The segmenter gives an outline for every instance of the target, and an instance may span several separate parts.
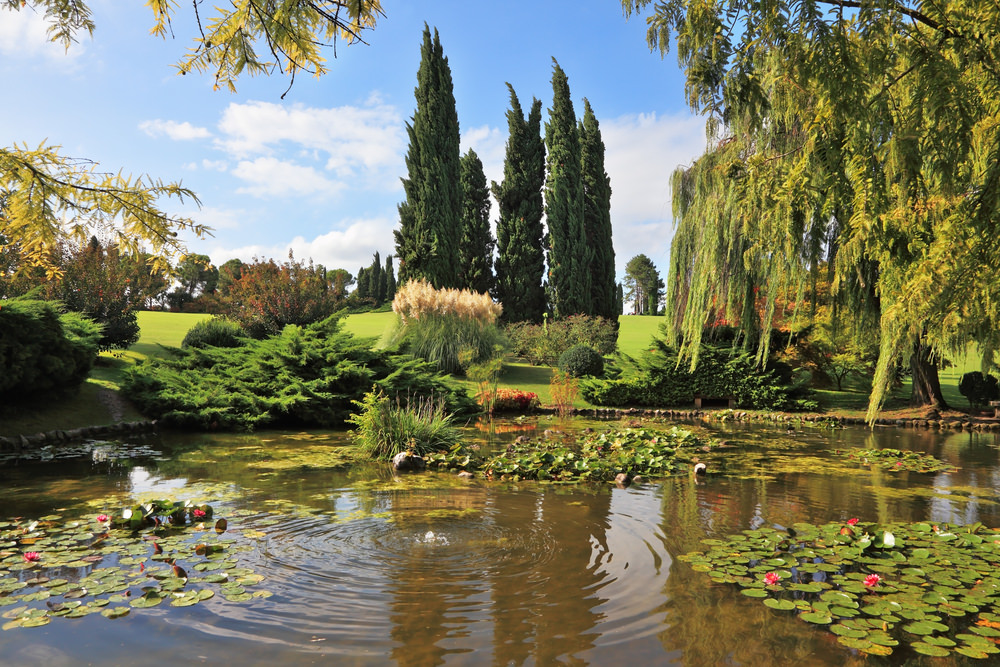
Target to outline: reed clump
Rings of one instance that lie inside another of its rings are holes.
[[[355,425],[354,438],[359,447],[374,459],[389,460],[402,451],[423,456],[432,452],[447,451],[460,442],[460,433],[453,423],[453,416],[446,411],[444,400],[431,397],[412,397],[391,399],[379,389],[374,388],[360,400],[354,402],[360,411],[348,417],[348,422]]]

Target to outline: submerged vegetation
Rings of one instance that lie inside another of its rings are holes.
[[[801,620],[828,628],[843,645],[870,655],[891,655],[901,643],[926,656],[946,656],[954,652],[972,658],[983,659],[1000,652],[994,640],[1000,636],[1000,580],[995,573],[1000,559],[1000,531],[977,523],[967,526],[923,523],[881,525],[855,519],[818,526],[797,522],[791,529],[761,528],[719,539],[704,540],[707,549],[681,556],[695,571],[708,573],[713,582],[739,585],[744,596],[760,599],[775,611],[796,613]]]

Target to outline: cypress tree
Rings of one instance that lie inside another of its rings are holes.
[[[385,299],[389,302],[393,301],[396,291],[396,281],[394,273],[393,260],[393,255],[388,255],[386,259],[384,273],[386,281]]]
[[[382,266],[379,252],[375,251],[373,261],[367,272],[369,284],[369,293],[374,300],[376,306],[381,305],[385,299],[385,281],[382,272]]]
[[[584,225],[584,193],[581,175],[581,153],[578,129],[566,75],[553,58],[553,105],[549,110],[549,121],[546,125],[547,173],[545,188],[545,210],[549,235],[549,281],[554,297],[556,314],[561,317],[590,312],[589,250]]]
[[[462,218],[462,235],[460,245],[460,286],[478,293],[488,293],[492,290],[494,281],[492,268],[495,243],[490,228],[490,193],[481,161],[475,151],[471,149],[461,159],[461,188],[463,197]]]
[[[367,274],[367,269],[363,267],[358,269],[356,295],[359,300],[365,300],[369,295],[369,282]]]
[[[541,323],[546,306],[545,292],[542,284],[544,275],[543,227],[542,223],[543,205],[542,189],[545,177],[545,150],[541,135],[541,102],[535,98],[526,119],[513,87],[508,83],[511,105],[507,113],[509,133],[506,149],[503,184],[492,183],[492,192],[498,203],[500,216],[497,225],[497,246],[495,298],[503,304],[503,319],[509,322],[526,321]]]
[[[400,227],[394,231],[397,255],[400,260],[400,282],[423,277],[437,288],[458,286],[458,246],[461,235],[461,208],[459,126],[455,103],[451,73],[436,28],[432,41],[429,28],[425,25],[415,92],[417,106],[411,122],[407,124],[409,147],[405,160],[409,177],[402,179],[406,200],[399,205]]]
[[[610,211],[611,199],[610,179],[605,170],[605,150],[598,122],[586,97],[583,119],[580,125],[581,165],[584,194],[584,225],[587,245],[590,251],[589,274],[591,278],[591,314],[616,321],[621,311],[616,309],[615,257],[612,239],[612,228]]]

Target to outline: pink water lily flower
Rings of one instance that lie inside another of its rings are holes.
[[[105,514],[101,514],[96,517],[97,521],[102,523],[107,522],[111,519],[110,518],[109,516]]]
[[[874,587],[880,584],[882,578],[877,574],[872,573],[866,576],[863,583],[867,587]]]
[[[775,572],[770,572],[765,574],[764,578],[765,584],[770,585],[775,585],[779,583],[780,579],[779,575]]]
[[[852,526],[856,525],[859,521],[859,519],[857,518],[852,518],[847,521],[848,525]]]
[[[32,552],[31,551],[23,553],[23,559],[27,562],[35,562],[40,560],[41,554],[38,552]]]
[[[203,510],[199,509],[194,509],[192,513],[194,518],[197,519],[201,519],[205,517],[207,513]]]

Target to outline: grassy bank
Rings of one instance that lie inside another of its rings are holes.
[[[0,435],[24,434],[141,419],[141,415],[117,395],[118,385],[124,369],[142,359],[168,354],[164,347],[179,347],[188,329],[210,315],[143,311],[137,314],[141,331],[139,341],[127,351],[101,354],[92,373],[76,395],[66,399],[45,401],[0,413]],[[551,403],[550,383],[552,369],[513,361],[505,362],[500,387],[536,392],[543,405]],[[659,333],[662,317],[621,316],[618,344],[620,352],[636,357],[649,347],[650,340]],[[391,312],[348,315],[344,324],[346,330],[358,336],[374,339],[377,345],[387,344],[395,325],[395,315]],[[849,416],[862,416],[867,407],[868,388],[858,383],[841,391],[819,390],[818,399],[825,409]],[[965,372],[979,369],[979,360],[973,354],[954,360],[954,365],[940,372],[943,394],[952,407],[965,410],[968,401],[958,392],[958,382]],[[888,410],[906,410],[910,387],[907,383],[893,394],[886,406]],[[475,392],[476,384],[462,380],[471,391]],[[577,399],[576,407],[588,407],[583,399]]]

